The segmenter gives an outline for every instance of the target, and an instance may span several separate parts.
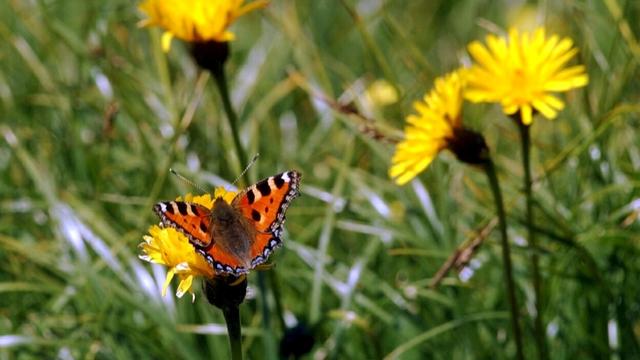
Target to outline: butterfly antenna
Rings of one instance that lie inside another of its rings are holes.
[[[241,173],[233,182],[232,184],[235,185],[238,180],[246,173],[257,160],[259,156],[259,153],[256,153],[253,157],[251,161],[249,163]]]
[[[172,174],[176,176],[181,180],[193,187],[199,190],[204,193],[208,191],[205,190],[200,186],[191,180],[176,172],[174,169],[170,168],[169,170]]]

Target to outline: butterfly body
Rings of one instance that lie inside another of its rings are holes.
[[[153,208],[160,218],[163,226],[172,226],[184,233],[199,253],[203,255],[218,273],[228,273],[236,275],[245,273],[266,261],[271,252],[282,244],[281,235],[285,218],[285,212],[292,200],[299,195],[298,188],[301,174],[293,170],[264,179],[241,192],[229,203],[220,197],[215,199],[211,210],[199,204],[179,201],[159,202]]]
[[[252,259],[250,250],[256,236],[256,230],[252,227],[250,222],[244,217],[240,211],[229,204],[221,198],[217,198],[214,203],[211,213],[211,234],[212,239],[216,239],[216,243],[212,243],[207,247],[216,246],[225,253],[230,254],[237,258],[244,268],[250,268]]]

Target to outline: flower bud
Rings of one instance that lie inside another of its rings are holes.
[[[239,277],[230,275],[226,276],[215,276],[211,278],[207,278],[203,283],[203,290],[209,302],[213,305],[223,310],[238,307],[243,301],[246,295],[247,283],[246,276],[243,275]]]
[[[202,42],[195,42],[191,43],[191,55],[199,66],[210,71],[215,74],[216,73],[221,72],[224,65],[229,56],[229,42],[207,41]]]

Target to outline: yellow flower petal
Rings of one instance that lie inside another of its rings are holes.
[[[174,269],[171,269],[171,270],[167,272],[166,278],[162,289],[162,296],[164,296],[166,295],[166,291],[169,285],[175,274],[175,273]]]
[[[530,125],[532,122],[532,108],[529,104],[525,104],[520,107],[522,124],[526,125]]]
[[[552,95],[546,95],[544,98],[544,102],[548,104],[555,109],[560,110],[564,109],[564,102]]]
[[[143,236],[144,242],[139,246],[142,251],[140,258],[144,260],[164,265],[168,267],[167,276],[164,283],[162,292],[164,297],[167,288],[174,276],[177,275],[181,281],[176,295],[181,296],[191,288],[194,277],[201,276],[209,278],[215,276],[215,272],[211,265],[197,252],[195,248],[188,240],[185,235],[173,228],[162,228],[158,226],[152,226],[149,230],[149,235]]]
[[[237,194],[237,192],[231,191],[229,191],[222,187],[219,187],[214,190],[214,198],[222,197],[225,201],[226,202],[230,204]]]
[[[193,276],[188,274],[185,278],[180,281],[178,288],[176,292],[176,297],[181,298],[186,292],[190,291],[192,283],[193,283]]]
[[[172,33],[165,31],[162,36],[161,40],[161,44],[162,50],[166,53],[170,50],[171,42],[172,40],[174,35]]]
[[[454,136],[454,128],[461,126],[461,111],[463,98],[464,74],[467,73],[463,70],[458,70],[435,80],[434,87],[422,100],[415,103],[414,107],[417,113],[409,115],[406,120],[408,125],[405,129],[405,139],[397,145],[389,172],[389,176],[394,179],[397,184],[402,185],[408,182],[428,167],[428,166],[442,149],[446,148],[448,139]]]
[[[557,111],[551,106],[546,102],[542,100],[537,99],[532,102],[533,107],[548,119],[554,119],[557,115]]]
[[[244,0],[183,0],[179,1],[165,0],[147,0],[139,5],[139,9],[149,17],[141,22],[141,26],[158,26],[174,36],[188,42],[198,42],[213,41],[224,42],[233,40],[234,36],[227,28],[239,17],[249,12],[268,5],[267,1],[261,0],[243,5]],[[168,49],[168,39],[163,37],[163,49]]]
[[[556,34],[547,38],[544,27],[531,32],[520,33],[516,28],[509,29],[507,38],[488,35],[486,39],[486,46],[476,40],[468,45],[468,50],[475,63],[468,72],[465,98],[473,102],[495,102],[501,104],[505,113],[511,115],[519,112],[522,120],[527,125],[531,123],[534,109],[550,120],[557,116],[557,112],[565,105],[551,94],[555,92],[562,92],[587,85],[588,79],[583,65],[566,67],[567,63],[577,54],[578,49],[573,47],[573,41],[568,38],[561,39]]]

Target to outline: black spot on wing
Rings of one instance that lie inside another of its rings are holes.
[[[187,209],[187,204],[183,202],[177,202],[178,211],[179,211],[181,215],[185,216],[188,214]]]
[[[252,209],[252,219],[257,222],[260,221],[261,217],[260,213],[254,209]]]
[[[172,214],[174,214],[174,209],[171,203],[169,202],[165,202],[162,204],[164,204],[166,208],[166,212]]]
[[[249,204],[253,204],[255,200],[255,195],[252,189],[248,190],[247,194],[246,194],[248,201]]]
[[[199,227],[202,232],[207,233],[208,231],[207,226],[202,222],[201,221]]]
[[[191,210],[194,215],[199,217],[203,215],[202,214],[199,206],[195,204],[191,205],[190,206]]]
[[[290,179],[290,185],[284,198],[276,212],[276,217],[274,221],[269,225],[270,230],[274,233],[279,233],[282,231],[283,225],[285,221],[285,213],[291,201],[299,195],[299,189],[300,175],[297,171],[293,170],[286,173]]]
[[[262,196],[266,196],[270,194],[271,192],[271,188],[268,183],[268,180],[264,180],[255,185],[257,186],[256,187]]]
[[[278,189],[280,189],[284,186],[285,182],[283,178],[282,179],[282,175],[279,175],[274,177],[274,183]]]

